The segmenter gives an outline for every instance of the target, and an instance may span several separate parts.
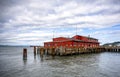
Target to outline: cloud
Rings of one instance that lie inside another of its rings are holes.
[[[110,30],[100,30],[102,31],[97,31],[92,34],[91,35],[97,38],[99,38],[101,44],[104,44],[106,42],[110,43],[111,42],[120,41],[120,37],[119,39],[120,34],[120,30],[112,30],[114,31]]]
[[[114,41],[120,39],[118,35],[120,34],[119,30],[112,30],[114,32],[116,32],[116,35],[109,33],[108,32],[112,32],[108,29],[117,26],[115,25],[119,26],[120,24],[120,1],[118,0],[99,0],[101,1],[95,0],[43,0],[45,1],[39,0],[22,0],[18,1],[14,0],[4,0],[0,1],[0,9],[2,10],[0,13],[0,24],[1,28],[0,29],[0,44],[23,44],[21,45],[28,44],[38,44],[43,45],[43,42],[46,41],[50,41],[54,34],[54,37],[63,36],[72,36],[76,34],[76,25],[78,29],[78,31],[77,29],[78,34],[88,35],[90,34],[94,36],[99,39],[100,37],[100,41],[104,43],[109,41],[106,41],[109,37],[106,37],[106,40],[104,36],[100,36],[104,33],[109,36],[111,37],[114,36],[115,36],[116,39],[111,39],[110,41]],[[103,30],[106,29],[105,31]],[[98,36],[97,34],[98,31]]]

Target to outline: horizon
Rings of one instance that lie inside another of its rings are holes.
[[[34,45],[39,45],[43,46],[43,43],[48,41],[52,41],[53,36],[54,37],[71,37],[75,35],[79,35],[86,36],[90,35],[90,37],[96,38],[100,42],[100,46],[106,43],[110,43],[120,41],[120,1],[118,0],[83,0],[56,0],[44,0],[46,1],[38,0],[22,0],[18,1],[14,0],[3,0],[1,1],[0,2],[0,9],[2,10],[0,13],[0,27],[1,25],[0,32],[0,45],[23,45],[27,46]]]

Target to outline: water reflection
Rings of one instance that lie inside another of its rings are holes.
[[[40,61],[42,62],[44,60],[44,56],[39,55],[41,54],[37,54],[35,55],[34,53],[34,62],[41,60]]]
[[[34,61],[36,64],[37,59],[36,61],[36,54],[34,54]]]
[[[98,62],[99,66],[99,70],[100,74],[102,74],[108,77],[120,77],[119,71],[120,71],[119,67],[120,69],[120,60],[118,60],[120,56],[120,53],[111,53],[105,52],[105,53],[100,55],[99,60],[99,64]]]
[[[28,64],[27,63],[27,60],[23,60],[24,65]]]
[[[36,54],[34,54],[34,60],[36,60]]]

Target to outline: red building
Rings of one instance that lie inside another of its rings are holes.
[[[99,44],[98,39],[93,38],[84,36],[76,35],[77,36],[73,36],[72,38],[61,37],[53,38],[53,41],[51,42],[44,42],[44,47],[50,48],[48,47],[52,48],[50,47],[56,47],[54,48],[58,47],[62,47],[60,46],[65,47],[71,47],[69,48],[74,47],[95,47],[99,46]]]

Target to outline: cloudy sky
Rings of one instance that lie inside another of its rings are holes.
[[[54,37],[62,36],[67,37],[71,37],[77,34],[86,36],[90,35],[92,37],[99,39],[99,42],[102,44],[109,42],[120,41],[120,0],[0,0],[0,45],[43,45],[43,42],[52,40],[54,34]]]

